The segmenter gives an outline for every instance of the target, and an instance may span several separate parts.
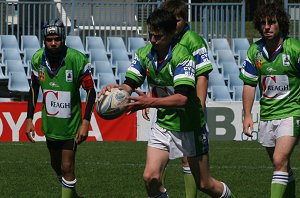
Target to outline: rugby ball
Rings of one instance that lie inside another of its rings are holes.
[[[97,102],[96,109],[96,111],[100,117],[106,120],[111,120],[116,118],[120,116],[125,112],[126,108],[124,105],[128,102],[128,98],[129,94],[127,91],[117,88],[112,88],[111,91],[106,91],[104,95],[101,95],[101,96]]]

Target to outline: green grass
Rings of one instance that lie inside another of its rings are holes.
[[[86,142],[78,147],[77,162],[77,189],[78,193],[86,198],[119,198],[132,197],[136,198],[147,197],[144,187],[142,176],[145,162],[146,142]],[[59,196],[61,188],[55,177],[54,173],[50,167],[48,151],[44,142],[34,144],[28,143],[0,143],[0,187],[1,197],[27,198],[40,197],[54,198]],[[237,197],[242,198],[247,198],[256,197],[260,198],[269,197],[269,193],[272,170],[272,166],[265,151],[258,143],[254,142],[216,141],[210,143],[210,153],[211,173],[215,178],[220,179],[228,184]],[[180,160],[172,160],[167,169],[166,187],[171,198],[184,198],[184,192],[182,172]],[[296,147],[292,157],[292,163],[296,177],[300,178],[300,149]],[[204,198],[209,196],[199,193],[198,197]],[[300,188],[297,188],[297,195],[300,195]]]

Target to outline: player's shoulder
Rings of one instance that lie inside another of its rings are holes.
[[[288,37],[286,38],[285,38],[283,47],[288,50],[294,51],[300,53],[300,41],[294,38]]]
[[[83,57],[86,57],[86,55],[79,51],[73,48],[69,48],[68,46],[67,51],[67,55],[71,55]]]

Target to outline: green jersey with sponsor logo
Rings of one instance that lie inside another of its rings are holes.
[[[213,68],[208,56],[207,46],[205,41],[202,37],[201,38],[197,32],[192,31],[188,25],[186,25],[181,33],[177,38],[178,42],[187,48],[193,56],[195,60],[196,76],[198,76],[204,73],[208,73],[211,72]]]
[[[35,78],[38,80],[43,92],[42,121],[42,131],[47,138],[58,140],[65,140],[74,138],[81,123],[82,119],[80,93],[79,89],[81,85],[81,80],[84,75],[90,71],[90,63],[85,55],[71,48],[67,48],[63,60],[54,72],[51,71],[44,47],[35,53],[32,59],[32,70]]]
[[[279,46],[275,52],[270,57],[265,48],[265,44],[264,40],[260,40],[251,45],[247,53],[247,59],[244,61],[240,77],[246,83],[255,86],[258,82],[261,95],[260,103],[261,107],[261,120],[269,120],[280,119],[295,116],[300,116],[300,58],[300,42],[292,38],[285,38],[283,44]]]
[[[189,50],[180,44],[178,44],[173,48],[171,47],[167,55],[160,65],[157,64],[158,61],[155,53],[152,49],[152,45],[151,44],[139,49],[136,53],[131,65],[128,70],[125,76],[134,80],[141,86],[146,77],[150,86],[150,91],[153,97],[165,97],[174,94],[174,87],[181,85],[188,85],[195,88],[195,67],[194,59]],[[188,101],[185,108],[158,108],[157,115],[157,119],[156,123],[160,126],[168,130],[175,131],[190,131],[202,127],[205,123],[204,116],[199,98],[197,97],[196,90],[194,89],[188,98]]]

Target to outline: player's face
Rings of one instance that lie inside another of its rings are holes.
[[[176,34],[180,34],[183,30],[186,24],[186,22],[182,17],[178,17],[177,15],[176,20],[177,23],[176,28]]]
[[[45,38],[45,46],[50,53],[55,53],[60,51],[60,48],[62,44],[62,38],[56,35],[50,35]]]
[[[280,34],[280,30],[278,22],[276,18],[277,17],[266,17],[261,19],[261,28],[265,39],[271,40],[279,36]]]
[[[169,49],[169,47],[173,37],[173,34],[168,34],[158,30],[154,30],[150,28],[149,35],[149,39],[154,49],[159,52],[164,51],[167,49]]]

